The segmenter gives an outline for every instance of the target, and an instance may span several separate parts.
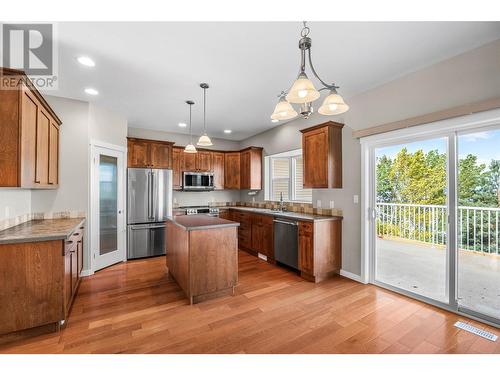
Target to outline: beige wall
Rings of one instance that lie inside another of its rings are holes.
[[[89,136],[90,140],[97,140],[119,146],[126,147],[127,143],[126,141],[127,133],[127,119],[124,117],[104,108],[95,105],[90,102],[89,109]]]

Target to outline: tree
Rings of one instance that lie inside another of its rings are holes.
[[[377,201],[387,203],[393,201],[394,197],[394,193],[393,188],[391,182],[389,178],[389,174],[392,167],[392,160],[384,154],[378,160],[376,173],[377,173],[376,179],[377,197]]]
[[[488,176],[488,180],[490,188],[490,194],[492,195],[491,200],[496,202],[496,206],[500,207],[500,160],[491,160],[489,167]]]

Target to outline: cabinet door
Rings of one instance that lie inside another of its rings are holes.
[[[151,165],[154,168],[171,168],[171,160],[172,146],[170,145],[159,143],[150,143],[150,147]]]
[[[224,153],[217,152],[213,152],[212,155],[212,168],[214,175],[214,185],[215,189],[220,190],[224,189]]]
[[[39,108],[36,133],[36,153],[35,176],[35,183],[38,185],[48,185],[49,158],[49,141],[50,121],[50,117],[43,109]]]
[[[78,269],[77,273],[78,277],[79,280],[80,276],[80,275],[83,269],[83,235],[82,237],[78,242],[77,253]]]
[[[70,306],[72,294],[71,277],[71,252],[67,251],[64,257],[64,300],[66,314],[68,311]]]
[[[240,152],[235,152],[233,153],[225,153],[225,169],[224,173],[225,183],[225,188],[230,189],[240,189]]]
[[[269,258],[274,259],[274,228],[273,217],[263,217],[261,226],[262,236],[262,253],[266,255]]]
[[[240,161],[240,188],[243,189],[250,189],[250,178],[251,158],[251,154],[249,150],[241,152]]]
[[[185,153],[184,151],[183,156],[183,160],[182,171],[195,171],[197,167],[197,154],[195,153]]]
[[[181,189],[182,183],[181,163],[182,163],[183,152],[182,149],[178,148],[173,148],[172,152],[172,156],[173,162],[172,160],[173,178],[173,189]]]
[[[71,286],[72,294],[76,293],[76,289],[78,284],[78,269],[77,250],[78,244],[73,247],[74,248],[70,251],[71,257]]]
[[[257,222],[258,223],[253,222],[251,228],[251,249],[255,251],[262,254],[267,255],[263,250],[263,239],[262,226],[261,224]]]
[[[300,222],[299,225],[299,268],[301,271],[310,275],[314,275],[314,252],[313,229],[312,224],[308,223],[304,223]]]
[[[58,185],[58,172],[59,150],[59,128],[57,124],[53,122],[50,123],[49,142],[49,160],[48,183],[50,185]]]
[[[329,150],[329,142],[328,127],[324,127],[318,129],[312,130],[303,134],[303,141],[304,183],[303,181],[304,188],[328,188]]]
[[[128,151],[127,149],[128,157],[128,167],[137,168],[146,168],[151,167],[150,156],[150,151],[149,142],[146,142],[134,140],[128,140]]]
[[[202,171],[208,171],[206,172],[212,171],[212,153],[208,151],[199,151],[197,154],[197,170]]]
[[[21,111],[21,157],[21,187],[32,187],[35,182],[36,159],[37,125],[39,109],[39,104],[37,100],[30,91],[29,89],[23,86],[22,92]],[[14,184],[18,184],[16,180]]]

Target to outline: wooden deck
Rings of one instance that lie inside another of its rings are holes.
[[[339,277],[317,284],[305,281],[292,272],[269,264],[245,253],[239,252],[239,283],[234,297],[225,297],[191,306],[176,283],[167,276],[164,257],[133,261],[113,266],[83,279],[66,328],[58,333],[47,334],[0,347],[0,353],[500,353],[500,342],[491,342],[453,327],[456,320],[471,321],[459,316],[371,285],[363,285],[348,279]],[[498,335],[500,330],[486,327]],[[486,325],[474,322],[478,327]]]

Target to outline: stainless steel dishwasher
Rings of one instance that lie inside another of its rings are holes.
[[[298,222],[291,220],[278,218],[273,220],[274,222],[274,240],[275,260],[279,262],[295,269],[298,269]]]

